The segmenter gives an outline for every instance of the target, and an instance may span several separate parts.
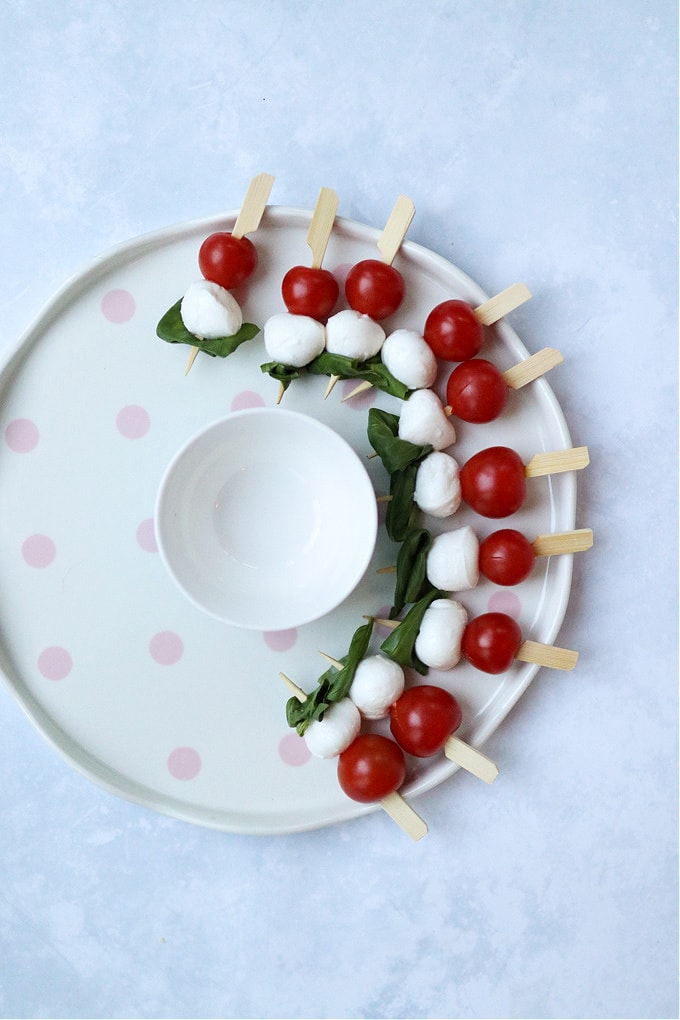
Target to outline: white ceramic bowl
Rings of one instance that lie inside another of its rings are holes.
[[[256,408],[235,412],[209,425],[186,444],[172,460],[162,480],[156,501],[155,524],[160,555],[171,577],[193,603],[211,615],[239,627],[269,631],[289,629],[319,618],[337,607],[358,585],[372,557],[377,533],[376,496],[366,470],[349,444],[329,427],[306,415],[277,408]]]

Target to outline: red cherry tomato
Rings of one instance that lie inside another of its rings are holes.
[[[379,800],[398,789],[404,781],[406,768],[403,752],[395,742],[379,734],[364,734],[359,736],[340,755],[338,761],[338,781],[344,792],[352,799],[366,803]]]
[[[513,618],[503,613],[491,612],[479,616],[470,621],[464,631],[462,642],[462,652],[466,659],[478,669],[491,674],[499,674],[509,669],[515,659],[522,641],[521,629]]]
[[[345,295],[351,308],[378,321],[382,320],[396,311],[402,302],[405,290],[403,277],[394,267],[378,260],[369,260],[359,262],[353,266],[345,279]]]
[[[464,421],[472,423],[487,423],[498,417],[504,409],[508,399],[508,387],[500,371],[490,361],[475,358],[463,362],[454,369],[449,378],[447,385],[447,402],[456,416]]]
[[[419,685],[407,689],[390,709],[390,728],[393,735],[402,748],[409,753],[418,757],[429,757],[441,749],[450,735],[460,726],[462,719],[462,711],[457,701],[448,691],[434,685]]]
[[[247,237],[237,238],[227,232],[217,232],[205,239],[199,250],[198,263],[204,278],[229,290],[240,285],[253,274],[257,266],[258,258],[255,246]]]
[[[282,280],[282,296],[287,309],[291,314],[306,315],[318,320],[325,320],[331,313],[338,299],[339,293],[339,284],[331,272],[321,268],[313,268],[302,266],[295,266],[288,271]]]
[[[489,580],[500,585],[507,586],[519,584],[529,576],[535,564],[535,553],[532,545],[522,533],[513,529],[502,529],[491,534],[481,542],[479,552],[479,570]]]
[[[484,331],[471,306],[462,300],[453,299],[442,302],[431,311],[426,320],[423,336],[437,357],[449,361],[464,361],[475,356],[481,348],[484,341]]]
[[[510,448],[498,446],[488,448],[477,453],[464,464],[460,472],[460,478],[462,497],[469,506],[483,516],[491,518],[500,518],[508,516],[517,511],[522,505],[526,497],[525,467],[519,455]]]

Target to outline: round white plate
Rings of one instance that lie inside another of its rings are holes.
[[[340,658],[365,614],[381,614],[391,602],[395,578],[376,569],[394,562],[396,550],[381,526],[373,562],[353,595],[329,616],[288,633],[242,631],[204,615],[177,590],[159,561],[151,523],[157,490],[166,467],[179,448],[203,426],[236,408],[275,404],[278,385],[258,369],[267,358],[260,335],[225,360],[200,355],[187,378],[183,373],[189,349],[156,338],[157,321],[198,275],[196,252],[211,231],[232,228],[236,212],[159,231],[124,245],[96,261],[61,290],[24,335],[0,372],[0,664],[10,687],[45,738],[81,772],[114,793],[188,821],[241,833],[284,833],[328,824],[376,809],[350,801],[337,786],[335,762],[311,758],[284,718],[289,692],[278,676],[281,670],[309,691],[326,668],[318,649]],[[460,463],[480,448],[500,443],[514,447],[526,461],[534,453],[572,445],[563,415],[545,379],[514,393],[501,419],[482,427],[460,423],[455,454]],[[552,643],[566,611],[571,578],[571,556],[539,560],[533,575],[518,588],[501,589],[485,581],[459,597],[472,616],[493,607],[516,615],[526,638]],[[246,320],[260,324],[283,307],[279,284],[288,267],[311,261],[306,239],[311,212],[270,206],[255,236],[261,262],[251,284],[237,292]],[[464,719],[459,736],[480,746],[503,720],[536,673],[536,667],[519,663],[500,677],[487,676],[464,664],[429,679],[451,690],[463,705]],[[430,308],[450,296],[479,304],[488,297],[468,277],[437,255],[406,241],[395,261],[407,282],[405,304],[384,326],[422,329]],[[347,404],[340,401],[352,383],[340,383],[324,402],[325,379],[310,377],[291,385],[281,405],[312,415],[336,429],[362,457],[371,452],[365,435],[369,402],[399,412],[399,400],[374,392]],[[445,527],[472,523],[481,537],[502,526],[516,526],[528,536],[574,527],[576,480],[569,474],[529,480],[529,500],[519,513],[502,522],[488,521],[463,508]],[[323,265],[342,275],[353,262],[376,255],[377,230],[338,218]],[[444,756],[410,761],[404,794],[408,799],[448,778],[457,769]],[[505,369],[529,354],[505,321],[488,330],[483,354]],[[378,458],[366,461],[377,494],[388,490],[388,476]],[[371,650],[386,636],[376,629]],[[442,366],[440,391],[451,366]]]

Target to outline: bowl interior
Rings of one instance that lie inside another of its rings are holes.
[[[327,426],[306,415],[277,408],[258,408],[235,412],[207,427],[175,455],[162,480],[156,506],[156,530],[160,554],[174,581],[195,604],[220,619],[248,629],[279,630],[307,623],[331,611],[354,590],[371,560],[378,528],[375,494],[367,472],[350,446]]]

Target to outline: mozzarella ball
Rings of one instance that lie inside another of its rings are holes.
[[[329,318],[326,327],[326,348],[331,353],[362,361],[366,360],[381,351],[385,338],[385,333],[381,326],[369,316],[348,308],[339,312]]]
[[[400,438],[421,446],[430,445],[437,451],[444,450],[456,441],[456,433],[453,424],[446,414],[440,400],[431,389],[421,389],[413,392],[403,405],[400,417],[398,432]]]
[[[330,705],[321,720],[315,720],[309,725],[304,734],[304,739],[310,752],[314,755],[321,758],[331,758],[337,756],[351,744],[360,731],[361,721],[359,710],[348,697]]]
[[[424,664],[434,669],[445,670],[451,669],[460,661],[462,637],[468,621],[467,611],[459,602],[449,599],[438,599],[433,601],[424,614],[414,647],[416,654]]]
[[[464,527],[444,533],[435,537],[427,557],[426,572],[428,578],[434,587],[453,592],[467,590],[476,586],[479,579],[479,540],[471,526]]]
[[[432,350],[421,335],[414,331],[405,329],[398,329],[386,338],[381,351],[382,362],[394,377],[413,390],[432,386],[436,378],[438,369],[436,358]]]
[[[215,339],[234,335],[240,330],[243,321],[242,312],[240,307],[229,291],[214,282],[202,280],[190,285],[181,301],[180,315],[187,330],[200,339]]]
[[[325,329],[322,323],[308,316],[285,313],[272,315],[265,323],[263,333],[265,349],[272,360],[294,367],[304,367],[325,349]]]
[[[449,455],[438,451],[433,451],[420,462],[416,475],[414,501],[423,512],[437,518],[445,518],[455,513],[458,509],[462,500],[459,465],[456,460]]]
[[[363,659],[358,666],[348,695],[365,718],[372,720],[383,718],[387,715],[392,704],[397,701],[403,691],[405,681],[404,672],[399,664],[381,655],[375,655]]]

